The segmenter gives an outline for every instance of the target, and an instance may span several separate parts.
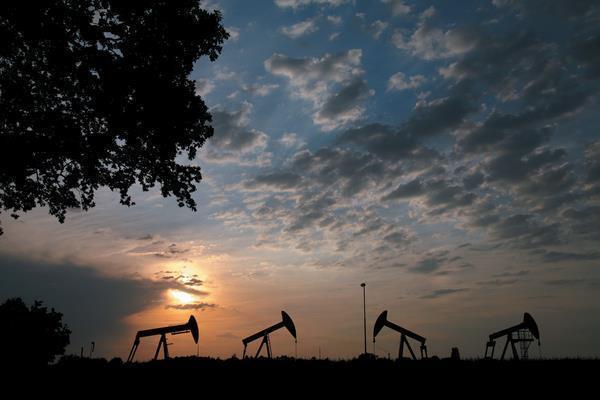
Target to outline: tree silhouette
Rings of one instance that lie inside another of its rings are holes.
[[[42,307],[42,302],[36,301],[29,309],[21,298],[13,298],[5,301],[0,307],[0,321],[2,321],[2,328],[0,332],[0,342],[7,344],[3,350],[3,359],[9,363],[5,365],[23,364],[30,365],[44,365],[55,360],[55,356],[64,354],[65,348],[69,343],[69,336],[71,332],[61,321],[63,315],[54,310],[48,311],[46,307]]]
[[[180,206],[196,210],[196,204],[191,195],[202,178],[199,167],[191,163],[197,151],[213,133],[210,114],[203,100],[196,94],[194,81],[188,79],[195,61],[206,55],[212,62],[218,57],[228,34],[221,24],[221,14],[217,11],[209,12],[200,8],[199,0],[178,1],[176,7],[166,0],[148,0],[141,2],[109,0],[51,0],[43,2],[25,2],[17,0],[3,0],[0,4],[0,210],[8,210],[14,218],[38,206],[48,206],[49,212],[63,222],[68,208],[88,209],[94,206],[94,194],[101,186],[120,192],[120,202],[128,206],[134,204],[128,190],[137,182],[145,192],[158,183],[163,197],[174,196]]]

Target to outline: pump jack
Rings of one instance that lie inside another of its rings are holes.
[[[255,357],[258,357],[264,345],[266,347],[267,351],[268,358],[272,358],[271,346],[269,336],[269,334],[283,327],[287,329],[294,338],[297,344],[296,330],[293,322],[291,318],[285,311],[281,311],[282,317],[282,321],[273,325],[272,326],[247,337],[242,340],[244,347],[243,354],[243,358],[247,357],[246,356],[246,351],[248,343],[252,342],[255,340],[262,338],[262,340]]]
[[[408,348],[413,360],[417,360],[417,359],[406,337],[416,340],[420,343],[420,347],[421,359],[428,359],[427,348],[425,344],[426,338],[423,337],[409,330],[399,326],[387,320],[387,310],[385,310],[378,317],[374,326],[373,337],[373,341],[375,344],[375,338],[384,326],[385,326],[401,334],[398,359],[402,360],[403,358],[404,344]]]
[[[156,360],[159,354],[161,347],[163,348],[164,359],[169,359],[168,345],[166,337],[168,333],[174,335],[186,333],[191,333],[195,343],[198,344],[199,335],[198,326],[194,316],[191,315],[187,323],[179,325],[163,327],[138,331],[135,338],[133,345],[128,357],[127,362],[132,362],[140,342],[141,337],[160,335],[160,339],[155,353],[154,360]]]
[[[496,332],[489,335],[489,340],[486,345],[485,358],[491,358],[492,360],[494,356],[495,340],[503,336],[507,337],[505,345],[500,359],[503,360],[508,346],[510,343],[513,354],[513,358],[518,360],[519,356],[515,344],[519,342],[521,353],[521,359],[528,359],[528,350],[529,346],[534,340],[533,338],[537,339],[539,347],[540,343],[539,336],[539,330],[537,324],[533,318],[529,313],[524,313],[523,322],[512,327]],[[491,348],[490,356],[488,357],[488,350]]]

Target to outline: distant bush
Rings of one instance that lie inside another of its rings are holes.
[[[0,343],[6,344],[3,348],[2,362],[14,365],[42,366],[54,361],[56,356],[64,354],[66,346],[70,343],[69,338],[71,331],[62,322],[62,314],[53,309],[49,310],[39,301],[35,301],[31,307],[27,306],[21,298],[13,298],[5,301],[0,307],[0,323],[2,327],[0,331]]]

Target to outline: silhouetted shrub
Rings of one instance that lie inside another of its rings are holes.
[[[56,356],[64,354],[65,348],[69,343],[69,336],[71,332],[62,322],[62,314],[53,309],[49,310],[39,301],[35,301],[31,307],[27,306],[21,298],[13,298],[5,301],[0,307],[0,322],[2,326],[0,330],[0,343],[3,343],[3,354],[0,362],[5,362],[14,365],[42,366],[54,361]]]

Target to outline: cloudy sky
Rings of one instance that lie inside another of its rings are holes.
[[[292,315],[298,330],[298,355],[352,357],[362,352],[362,281],[367,282],[367,313],[369,333],[376,316],[386,308],[390,320],[427,337],[430,353],[446,357],[456,345],[464,356],[482,356],[489,333],[520,322],[524,311],[530,312],[540,325],[542,346],[531,349],[532,356],[600,356],[600,144],[598,99],[600,74],[600,7],[596,1],[491,0],[485,1],[315,0],[204,1],[206,7],[221,10],[231,36],[217,62],[200,61],[192,74],[197,90],[211,108],[215,133],[198,156],[204,178],[195,197],[199,206],[195,213],[154,192],[134,191],[135,207],[120,207],[117,194],[98,192],[97,207],[87,213],[72,211],[63,225],[38,208],[16,221],[3,218],[4,235],[0,239],[0,295],[39,299],[63,312],[73,332],[70,353],[95,340],[98,355],[126,357],[136,330],[186,321],[192,312],[200,324],[200,348],[184,335],[174,337],[171,353],[228,357],[242,352],[241,338],[280,320],[280,309]],[[373,350],[381,356],[397,352],[398,335],[383,330]],[[272,336],[274,353],[294,355],[294,343],[286,332]],[[139,349],[140,359],[149,358],[157,342],[148,338]]]

